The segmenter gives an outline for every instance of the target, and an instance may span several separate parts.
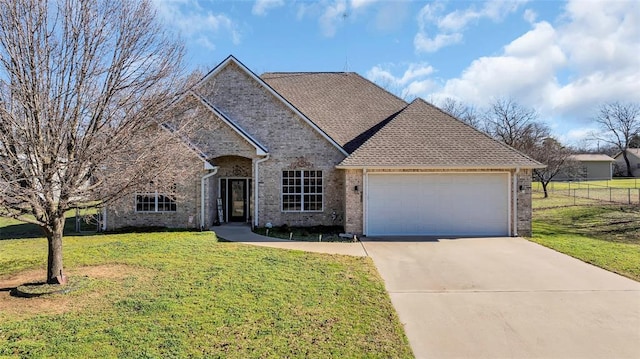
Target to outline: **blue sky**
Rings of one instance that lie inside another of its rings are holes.
[[[574,145],[581,144],[595,128],[590,118],[599,104],[612,101],[640,102],[640,1],[613,0],[531,1],[506,0],[472,1],[335,0],[319,1],[294,1],[272,0],[244,1],[153,0],[167,26],[181,35],[187,47],[186,63],[189,69],[209,70],[231,53],[256,73],[296,71],[354,71],[408,100],[421,97],[437,105],[447,96],[481,108],[496,99],[510,97],[525,106],[534,108],[562,141]]]

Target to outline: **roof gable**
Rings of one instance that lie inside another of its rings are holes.
[[[341,152],[345,156],[349,154],[339,144],[321,128],[273,88],[238,60],[231,55],[222,62],[203,77],[194,87],[195,88],[199,85],[209,81],[229,65],[234,64],[250,78],[256,82],[279,101],[287,108],[301,119],[322,137]],[[248,134],[248,129],[241,129],[244,133]]]
[[[628,148],[627,151],[627,155],[630,155],[639,159],[640,159],[640,148]],[[622,152],[619,152],[613,156],[614,159],[618,159],[618,158],[622,157]]]
[[[539,168],[544,166],[512,148],[491,138],[487,135],[445,113],[436,107],[420,99],[416,99],[393,118],[387,124],[342,162],[339,167],[355,167],[430,168]]]
[[[371,136],[389,120],[396,113],[407,106],[406,102],[370,81],[355,73],[337,72],[298,72],[296,73],[266,73],[261,76],[263,80],[280,93],[297,108],[304,113],[347,151],[351,153]]]
[[[256,155],[266,155],[268,152],[267,148],[255,139],[234,122],[234,121],[221,111],[211,104],[205,99],[197,94],[192,92],[191,94],[203,104],[208,110],[212,112],[221,120],[233,130],[241,137],[256,149]]]

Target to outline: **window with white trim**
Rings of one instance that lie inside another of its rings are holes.
[[[322,171],[314,170],[285,170],[282,174],[282,211],[291,212],[323,211],[323,184]]]
[[[172,194],[161,193],[156,190],[142,193],[136,193],[135,200],[135,204],[136,212],[176,212],[176,203],[175,196]],[[173,186],[173,192],[175,191],[175,186]]]

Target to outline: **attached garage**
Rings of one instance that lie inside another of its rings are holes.
[[[509,172],[481,172],[445,173],[370,173],[366,174],[365,203],[365,235],[370,236],[410,236],[423,235],[446,236],[508,236],[510,231],[510,200]]]

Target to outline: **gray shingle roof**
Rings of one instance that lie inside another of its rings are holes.
[[[339,167],[417,167],[450,168],[507,168],[522,167],[527,168],[544,167],[539,163],[445,113],[436,107],[420,99],[416,99],[350,155],[340,163]]]
[[[569,156],[574,160],[584,162],[599,162],[606,161],[611,162],[615,161],[614,159],[604,154],[576,154]]]
[[[358,147],[379,129],[383,125],[385,120],[407,106],[406,102],[355,73],[337,73],[315,72],[313,73],[265,73],[261,77],[266,83],[278,92],[326,133],[349,153]]]

